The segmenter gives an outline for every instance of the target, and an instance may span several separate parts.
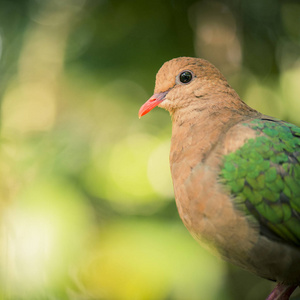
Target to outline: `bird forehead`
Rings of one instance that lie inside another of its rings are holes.
[[[155,91],[155,93],[160,92],[164,92],[168,90],[174,86],[176,82],[176,79],[177,73],[173,70],[169,68],[167,68],[164,64],[163,66],[158,72],[156,76]]]
[[[179,57],[166,62],[163,65],[158,72],[156,76],[155,93],[163,92],[168,90],[172,88],[176,83],[176,76],[185,70],[191,70],[195,75],[200,77],[202,73],[204,73],[206,68],[209,68],[210,64],[206,60],[197,58],[187,57]]]

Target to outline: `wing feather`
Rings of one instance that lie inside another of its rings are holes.
[[[239,149],[225,156],[220,175],[222,181],[225,186],[233,196],[233,200],[239,209],[243,210],[249,217],[259,223],[261,234],[265,235],[272,239],[292,244],[299,247],[300,243],[300,128],[292,124],[269,118],[263,118],[261,119],[256,119],[244,124],[256,131],[257,135],[255,139],[250,139]]]

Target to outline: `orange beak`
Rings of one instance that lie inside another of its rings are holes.
[[[154,94],[149,100],[142,105],[139,111],[139,118],[146,114],[163,101],[164,101],[165,97],[168,92],[167,90],[166,92],[158,93]]]

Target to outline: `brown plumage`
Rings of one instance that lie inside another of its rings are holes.
[[[241,209],[239,209],[230,192],[222,183],[220,176],[224,156],[234,152],[239,149],[250,139],[254,139],[258,136],[256,131],[250,126],[244,126],[255,119],[276,122],[277,121],[258,112],[244,103],[230,86],[222,74],[211,64],[205,60],[196,58],[182,57],[166,62],[157,73],[154,95],[140,108],[139,116],[144,115],[157,105],[169,111],[173,121],[170,157],[171,171],[176,202],[180,216],[188,230],[200,243],[210,247],[213,251],[225,259],[262,277],[280,282],[275,291],[267,299],[287,299],[292,292],[300,282],[300,248],[278,240],[267,235],[262,234],[264,227]],[[276,294],[278,290],[284,293],[278,298]]]

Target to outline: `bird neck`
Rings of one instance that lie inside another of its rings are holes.
[[[201,95],[197,89],[194,93],[194,97],[188,101],[185,101],[186,105],[170,111],[173,123],[176,125],[200,123],[203,123],[203,126],[218,123],[224,124],[233,119],[238,121],[250,117],[259,115],[258,112],[250,107],[240,99],[237,93],[227,84],[221,87],[215,87],[205,94],[201,93]],[[209,123],[210,124],[204,123],[204,120]]]
[[[216,145],[221,143],[225,135],[230,128],[240,122],[253,118],[259,117],[261,114],[247,106],[246,104],[239,99],[234,98],[229,101],[224,103],[224,96],[222,101],[215,101],[205,105],[198,102],[198,105],[190,106],[189,109],[183,108],[173,113],[172,139],[170,160],[174,160],[179,161],[187,155],[185,154],[193,151],[200,160],[205,159],[209,154],[214,149]]]

